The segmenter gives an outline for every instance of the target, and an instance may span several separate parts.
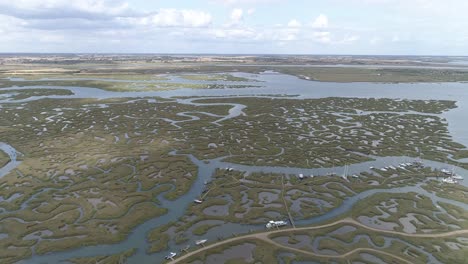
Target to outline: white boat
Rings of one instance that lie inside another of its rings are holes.
[[[198,204],[204,203],[203,202],[203,201],[199,199],[195,199],[194,202]]]
[[[288,223],[285,221],[270,221],[266,224],[266,228],[270,229],[271,228],[286,226]]]
[[[452,172],[447,169],[441,169],[441,172],[447,175],[450,175],[451,173]]]
[[[304,175],[303,174],[299,174],[299,179],[304,179]]]
[[[386,172],[387,170],[388,169],[382,168],[379,170]]]
[[[454,174],[454,175],[451,176],[452,179],[457,180],[463,180],[464,178],[462,176]]]
[[[310,178],[314,178],[314,175],[312,174],[311,173]]]
[[[207,239],[201,239],[203,240],[198,240],[194,243],[197,245],[201,245],[207,242]]]
[[[372,167],[371,165],[370,169],[374,169],[373,165]]]
[[[390,169],[395,170],[396,170],[396,167],[392,166],[389,166]]]
[[[345,165],[344,172],[342,176],[343,179],[348,180],[347,177],[348,177],[349,169],[349,165]]]
[[[164,258],[168,260],[175,258],[174,257],[178,254],[174,252],[170,252],[169,255],[168,255]]]
[[[355,178],[359,178],[359,176],[355,174],[353,174],[352,177]]]
[[[457,181],[450,177],[446,178],[445,178],[441,181],[445,183],[453,184],[457,183]]]

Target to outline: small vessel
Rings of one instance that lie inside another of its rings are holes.
[[[395,170],[396,170],[396,167],[392,166],[389,166],[390,169]]]
[[[371,165],[370,169],[374,169],[373,165],[372,167]]]
[[[270,221],[266,224],[266,228],[271,229],[269,228],[279,227],[286,226],[288,223],[285,221]]]
[[[382,168],[379,170],[386,172],[387,170],[388,169]]]
[[[311,173],[310,178],[314,178],[314,175],[312,174]]]
[[[443,168],[442,170],[441,168],[441,172],[447,175],[450,175],[451,173],[452,172],[447,169]]]
[[[347,178],[349,171],[349,165],[346,164],[344,170],[344,172],[342,176],[343,179],[348,180]]]
[[[299,174],[299,179],[302,179],[300,180],[304,179],[304,175],[303,174]]]
[[[203,200],[199,199],[195,199],[194,202],[198,204],[204,203],[203,202]]]
[[[453,174],[451,177],[452,179],[457,180],[463,180],[464,178],[463,177],[459,175]]]
[[[201,245],[207,242],[207,239],[201,239],[203,240],[198,240],[194,243],[197,245]]]
[[[359,176],[355,174],[353,174],[352,177],[355,178],[359,178]]]
[[[167,260],[171,260],[178,254],[174,252],[170,252],[169,255],[168,255],[164,258]]]
[[[457,182],[457,181],[450,177],[446,178],[445,177],[442,181],[442,182],[452,184],[456,184]]]

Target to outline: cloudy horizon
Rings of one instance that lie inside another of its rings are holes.
[[[197,53],[214,54],[327,54],[392,55],[467,55],[465,46],[468,41],[468,20],[464,14],[468,7],[468,2],[460,0],[415,0],[411,1],[397,0],[340,0],[318,1],[268,0],[222,0],[172,1],[162,0],[150,2],[142,0],[77,0],[72,2],[63,0],[22,0],[12,1],[0,0],[0,53],[148,53],[173,54],[180,53],[193,54]]]

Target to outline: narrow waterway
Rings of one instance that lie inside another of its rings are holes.
[[[221,158],[205,161],[198,160],[192,155],[187,155],[198,168],[198,177],[193,186],[187,194],[174,201],[170,201],[163,198],[163,193],[157,197],[162,203],[161,205],[166,208],[177,208],[177,210],[170,210],[166,215],[152,219],[134,229],[126,239],[118,244],[90,246],[68,251],[48,254],[31,258],[19,263],[64,263],[63,261],[70,258],[92,256],[107,254],[116,254],[131,248],[138,248],[137,253],[129,259],[127,263],[150,263],[161,260],[169,251],[165,251],[150,255],[146,254],[147,247],[146,234],[152,229],[184,216],[185,208],[199,197],[205,181],[209,181],[217,168],[231,167],[237,170],[249,172],[263,172],[268,173],[272,172],[296,175],[300,173],[322,175],[332,172],[344,171],[344,167],[311,169],[280,167],[247,166],[223,162]],[[468,209],[468,205],[463,203],[439,197],[422,189],[420,185],[385,189],[372,189],[355,195],[344,200],[341,205],[322,215],[308,219],[295,221],[297,225],[306,225],[315,224],[332,219],[348,212],[355,204],[361,200],[378,193],[402,193],[415,192],[429,197],[436,206],[439,201]],[[233,233],[240,234],[255,230],[264,229],[264,225],[243,225],[230,223],[212,230],[202,237],[211,240],[230,237]],[[415,158],[405,157],[378,157],[373,161],[350,165],[350,173],[358,173],[364,171],[369,171],[369,167],[373,166],[377,168],[390,165],[396,165],[401,162],[413,162]],[[178,251],[188,244],[192,244],[201,237],[193,236],[188,242],[181,245],[171,244],[170,251]],[[422,159],[424,165],[438,170],[446,164]],[[468,175],[468,171],[461,168],[456,169],[463,175]],[[463,182],[464,185],[468,184],[468,180]]]
[[[17,157],[20,153],[15,150],[12,146],[6,143],[2,142],[0,142],[0,151],[2,151],[8,155],[10,160],[7,164],[0,168],[0,178],[1,178],[8,174],[21,163],[21,162],[17,160]]]

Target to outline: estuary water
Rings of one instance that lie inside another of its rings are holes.
[[[24,88],[68,89],[74,93],[69,96],[41,96],[20,100],[13,100],[7,97],[0,100],[0,106],[10,103],[19,103],[46,98],[66,99],[71,98],[95,98],[99,99],[114,98],[132,98],[161,97],[166,98],[194,96],[209,97],[222,97],[280,96],[297,99],[333,97],[390,98],[396,99],[451,100],[457,101],[458,108],[442,114],[447,120],[450,132],[455,141],[468,146],[468,124],[465,119],[468,114],[468,83],[427,83],[405,84],[381,83],[333,83],[309,81],[300,79],[296,77],[272,72],[266,72],[261,74],[251,74],[239,73],[235,76],[254,79],[259,87],[220,89],[181,89],[152,92],[114,92],[88,87],[25,86]],[[223,162],[222,158],[206,161],[201,161],[189,155],[193,163],[198,166],[198,178],[189,192],[175,201],[164,200],[162,193],[159,197],[164,207],[170,209],[166,215],[152,219],[136,227],[126,239],[118,244],[90,246],[72,250],[33,257],[20,263],[61,263],[70,258],[92,256],[107,254],[115,254],[133,248],[138,248],[137,253],[129,259],[128,263],[159,263],[167,252],[149,255],[145,253],[148,245],[146,241],[146,233],[154,228],[175,220],[183,216],[185,208],[197,198],[203,188],[203,182],[209,181],[216,168],[232,167],[237,170],[249,172],[277,172],[289,174],[305,174],[322,175],[332,172],[339,174],[345,169],[340,167],[329,169],[313,169],[274,167],[248,166]],[[345,200],[342,205],[320,216],[296,222],[301,225],[316,223],[331,219],[349,211],[355,203],[373,194],[381,192],[404,193],[411,191],[418,192],[431,198],[434,203],[441,202],[446,202],[468,209],[466,204],[441,198],[425,191],[417,185],[408,187],[385,190],[376,189],[357,194]],[[375,161],[351,165],[349,170],[350,174],[369,170],[370,165],[377,168],[391,165],[396,165],[401,162],[410,162],[415,159],[407,157],[376,157]],[[263,225],[245,225],[227,224],[204,236],[212,241],[218,237],[228,237],[235,233],[242,233],[263,228]],[[0,170],[0,177],[10,172],[19,164],[16,160],[16,150],[11,146],[5,143],[0,143],[0,149],[8,154],[12,161]],[[225,118],[232,118],[242,113],[243,105],[232,104],[233,108]],[[431,161],[423,160],[425,165],[440,169],[444,164]],[[178,99],[179,103],[190,104],[198,104],[192,99]],[[468,177],[468,171],[457,167],[457,172]],[[171,251],[176,251],[183,247],[171,244]],[[10,87],[1,90],[16,90],[24,87]],[[193,243],[199,237],[192,237],[189,242]],[[189,83],[198,83],[191,79]],[[468,178],[463,184],[468,184]]]

